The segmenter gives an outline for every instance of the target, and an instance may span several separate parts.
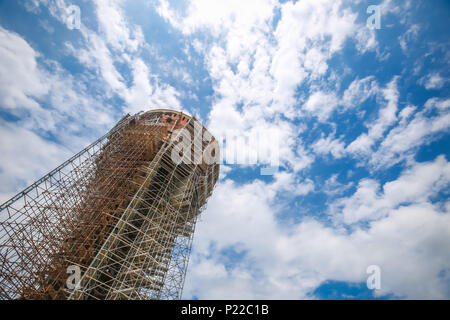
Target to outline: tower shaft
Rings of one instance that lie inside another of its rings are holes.
[[[197,217],[209,197],[218,178],[219,164],[208,165],[204,163],[175,163],[171,156],[177,141],[184,133],[194,135],[194,119],[181,113],[165,110],[157,110],[124,118],[107,134],[5,204],[0,209],[0,297],[8,299],[180,299]],[[67,281],[71,270],[79,272],[79,279],[74,278],[73,287]],[[211,142],[201,142],[205,148]],[[199,152],[193,146],[192,152]]]

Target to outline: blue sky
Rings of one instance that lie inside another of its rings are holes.
[[[167,108],[185,111],[199,118],[216,137],[273,132],[278,138],[279,169],[274,175],[262,176],[259,169],[264,165],[240,165],[224,162],[221,167],[221,178],[198,224],[183,297],[203,299],[225,298],[351,299],[450,298],[450,203],[449,198],[450,164],[449,26],[450,6],[449,1],[346,1],[326,0],[274,1],[270,0],[238,1],[97,0],[93,1],[46,0],[0,1],[0,200],[4,201],[106,132],[124,113],[159,108]],[[381,271],[381,289],[371,290],[366,287],[367,267],[377,265]],[[368,5],[379,5],[381,28],[373,30],[366,25]],[[69,28],[70,5],[80,7],[80,28]]]

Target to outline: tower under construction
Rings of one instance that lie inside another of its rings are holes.
[[[180,299],[182,291],[197,217],[204,207],[219,176],[219,162],[206,161],[204,157],[217,156],[219,151],[217,142],[195,118],[177,111],[165,110],[153,110],[135,115],[126,115],[105,135],[15,196],[0,207],[0,299]],[[179,142],[197,134],[199,128],[201,137],[205,135],[211,138],[200,140],[200,148],[192,143],[189,149],[179,150]],[[173,161],[174,154],[183,158],[197,159],[197,161]]]

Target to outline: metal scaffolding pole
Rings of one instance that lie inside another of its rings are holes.
[[[193,134],[196,119],[179,112],[167,110],[154,110],[125,117],[105,135],[45,176],[15,196],[0,207],[0,298],[5,299],[180,299],[184,282],[197,217],[211,194],[219,174],[219,164],[193,163],[175,163],[170,156],[181,132]],[[81,271],[79,286],[67,288],[68,269],[72,265]],[[203,149],[210,144],[214,139],[202,142]],[[207,130],[202,125],[202,132]]]

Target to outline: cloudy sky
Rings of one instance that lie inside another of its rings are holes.
[[[295,1],[255,0],[199,1],[139,0],[0,0],[0,201],[4,201],[102,135],[126,113],[159,108],[182,110],[199,118],[216,137],[224,136],[230,130],[244,135],[269,130],[279,137],[279,169],[274,175],[260,175],[261,165],[238,165],[225,162],[221,167],[221,178],[197,226],[183,297],[197,299],[254,298],[321,299],[450,298],[450,138],[449,43],[450,3],[444,0],[384,1],[303,0]],[[378,266],[381,273],[380,289],[370,291],[366,284],[368,266]],[[368,5],[377,5],[380,13],[380,28],[368,28],[366,21],[374,12],[367,13]]]

